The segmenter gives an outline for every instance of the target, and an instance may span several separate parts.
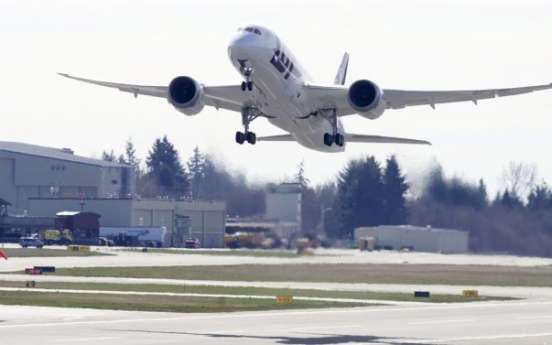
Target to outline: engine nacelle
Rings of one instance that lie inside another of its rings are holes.
[[[366,118],[375,119],[381,116],[384,112],[386,108],[386,104],[382,90],[374,83],[368,80],[358,80],[351,85],[348,92],[347,97],[349,104],[358,114]]]
[[[190,77],[184,76],[180,76],[173,79],[169,85],[167,91],[167,97],[169,102],[179,111],[189,116],[195,115],[201,112],[205,105],[203,88],[197,81]]]

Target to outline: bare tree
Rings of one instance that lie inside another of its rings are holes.
[[[519,198],[525,199],[534,187],[537,176],[537,168],[535,164],[528,164],[524,162],[516,162],[512,161],[503,169],[500,180],[505,189]]]

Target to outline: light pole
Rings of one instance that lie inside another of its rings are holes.
[[[80,202],[79,204],[81,208],[80,212],[81,211],[82,213],[84,209],[84,206],[87,204],[84,202]]]

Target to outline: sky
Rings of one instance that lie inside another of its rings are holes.
[[[416,184],[435,162],[441,163],[447,176],[457,176],[474,183],[483,177],[491,195],[501,188],[500,174],[511,161],[535,164],[539,180],[552,182],[552,91],[471,103],[437,105],[436,110],[426,106],[387,111],[376,121],[352,115],[343,119],[345,128],[356,133],[395,136],[427,140],[434,144],[430,147],[395,145],[349,144],[345,153],[331,154],[311,151],[295,143],[260,143],[242,146],[234,142],[235,131],[242,130],[240,114],[206,107],[199,115],[188,117],[178,112],[163,99],[140,96],[136,99],[131,94],[61,78],[56,71],[92,79],[147,85],[167,85],[176,76],[187,75],[207,85],[237,83],[243,81],[228,60],[227,45],[237,28],[246,23],[260,24],[273,30],[318,83],[332,83],[345,50],[351,55],[347,80],[369,79],[383,88],[411,90],[446,90],[514,87],[552,83],[552,2],[546,0],[356,1],[180,1],[102,0],[84,1],[62,0],[2,0],[0,9],[0,140],[71,149],[81,156],[100,157],[104,150],[122,154],[129,138],[134,144],[139,158],[145,159],[155,140],[166,135],[179,152],[183,161],[187,160],[195,147],[214,156],[231,171],[245,174],[248,180],[255,183],[280,182],[296,174],[299,163],[303,160],[307,178],[314,184],[332,181],[351,159],[372,155],[382,162],[390,155],[396,155],[409,180]],[[282,133],[263,118],[252,122],[251,129],[260,136]]]

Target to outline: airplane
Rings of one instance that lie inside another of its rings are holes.
[[[254,144],[258,141],[287,142],[294,141],[310,149],[325,152],[344,152],[347,143],[361,142],[366,143],[421,144],[431,145],[428,141],[403,138],[347,133],[340,118],[355,114],[371,120],[379,118],[387,109],[400,109],[411,106],[428,105],[435,109],[436,104],[470,101],[477,105],[478,100],[522,94],[552,88],[552,84],[498,89],[451,91],[416,91],[383,89],[369,79],[361,79],[345,86],[349,59],[349,53],[344,54],[333,84],[320,84],[313,81],[286,45],[270,29],[257,25],[248,25],[240,27],[228,46],[228,57],[243,79],[242,84],[218,85],[204,85],[189,76],[177,76],[166,86],[134,85],[92,80],[59,73],[61,76],[134,94],[165,98],[177,110],[186,115],[191,116],[199,114],[206,106],[233,111],[240,113],[244,130],[236,133],[235,142]],[[266,118],[268,122],[286,132],[282,135],[258,137],[250,129],[250,125],[256,118]]]

